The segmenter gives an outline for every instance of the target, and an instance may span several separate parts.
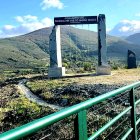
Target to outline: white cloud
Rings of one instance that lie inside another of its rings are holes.
[[[42,10],[45,10],[50,8],[54,8],[63,9],[64,8],[64,4],[59,0],[43,0],[41,4],[42,8]]]
[[[140,32],[140,20],[123,20],[115,26],[109,33],[109,34],[117,36],[126,36],[136,33]]]
[[[11,30],[15,28],[15,26],[9,25],[5,25],[3,28],[3,30]]]
[[[140,13],[136,13],[135,16],[140,17]]]
[[[16,21],[19,22],[23,23],[24,22],[34,22],[38,20],[38,17],[30,15],[25,15],[27,16],[19,16],[15,17]]]
[[[49,25],[52,25],[52,20],[47,17],[41,20],[42,25],[43,24],[47,24],[46,23]]]
[[[15,17],[16,21],[19,22],[23,22],[24,21],[22,17],[20,16]]]
[[[106,31],[107,33],[111,31],[111,28],[106,28]]]
[[[38,17],[30,15],[25,15],[27,16],[19,16],[15,17],[15,19],[19,24],[18,26],[8,25],[3,26],[0,30],[0,36],[1,38],[6,37],[10,37],[20,35],[31,32],[35,30],[40,29],[45,27],[49,27],[53,25],[53,23],[51,19],[47,17],[40,20],[39,21]]]
[[[120,28],[119,31],[122,32],[126,32],[130,30],[130,27],[124,26]]]

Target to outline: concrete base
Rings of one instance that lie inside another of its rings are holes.
[[[65,67],[52,67],[54,68],[49,68],[48,71],[48,77],[51,78],[57,78],[65,76]]]
[[[110,66],[97,66],[96,70],[96,74],[99,75],[111,75],[111,70]]]

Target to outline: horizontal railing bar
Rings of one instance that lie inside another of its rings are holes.
[[[0,133],[0,138],[1,140],[4,139],[15,140],[23,137],[36,132],[48,126],[65,118],[77,113],[90,107],[107,99],[119,94],[126,91],[127,90],[132,90],[130,89],[135,88],[139,86],[140,86],[140,82],[137,82],[130,85],[126,86],[125,86],[121,88],[115,90],[104,94],[94,98],[88,100],[73,106],[63,109],[58,112],[52,114],[39,119],[33,121],[24,125],[8,131],[1,134]]]
[[[122,140],[126,140],[133,130],[133,128],[129,128],[129,129],[126,133],[121,139]]]
[[[136,105],[138,105],[140,103],[140,99],[136,101],[135,104]]]
[[[89,140],[94,140],[96,138],[103,132],[108,128],[111,126],[124,115],[129,111],[131,111],[129,110],[133,107],[129,106],[131,107],[126,108],[124,111],[119,114],[114,118],[107,123],[101,128],[91,136],[87,139]]]
[[[136,121],[136,125],[138,125],[140,122],[140,118]]]

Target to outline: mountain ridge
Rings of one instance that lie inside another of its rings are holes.
[[[0,40],[0,68],[4,67],[7,68],[30,68],[43,66],[48,65],[49,61],[49,36],[51,32],[52,28],[53,27],[48,27],[50,28],[45,28],[37,30],[27,34],[16,37],[1,39]],[[70,60],[70,52],[72,51],[74,58],[78,54],[78,56],[82,61],[83,57],[91,58],[92,57],[97,56],[97,34],[96,32],[82,29],[78,29],[70,26],[64,26],[61,28],[62,52],[62,57],[64,54],[64,58]],[[127,50],[129,49],[135,52],[136,52],[137,57],[140,52],[140,45],[131,44],[131,43],[126,40],[120,38],[107,35],[107,46],[108,48],[107,55],[109,58],[113,58],[117,57],[121,59],[122,58],[126,58],[127,54]],[[75,53],[76,51],[79,53]],[[139,56],[138,59],[140,59]]]
[[[130,42],[131,43],[135,44],[140,45],[140,33],[136,33],[134,34],[133,34],[127,37],[126,40]]]

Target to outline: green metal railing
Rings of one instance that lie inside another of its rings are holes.
[[[123,140],[127,139],[131,134],[133,140],[137,140],[138,138],[137,127],[140,123],[140,118],[136,120],[136,106],[140,103],[140,99],[139,98],[136,102],[135,99],[135,90],[140,87],[140,81],[136,83],[132,84],[115,90],[101,95],[83,102],[72,106],[61,110],[57,112],[39,119],[33,121],[24,125],[0,134],[0,140],[13,140],[20,139],[24,137],[35,133],[44,128],[50,127],[52,125],[64,119],[73,115],[76,115],[74,128],[75,130],[75,139],[84,140],[93,140],[97,138],[105,131],[110,128],[110,127],[124,116],[130,114],[131,125],[129,129],[126,132],[120,139]],[[88,137],[87,122],[87,110],[91,107],[118,95],[126,92],[130,93],[129,94],[129,105],[122,111],[105,124],[95,132],[89,136]]]

